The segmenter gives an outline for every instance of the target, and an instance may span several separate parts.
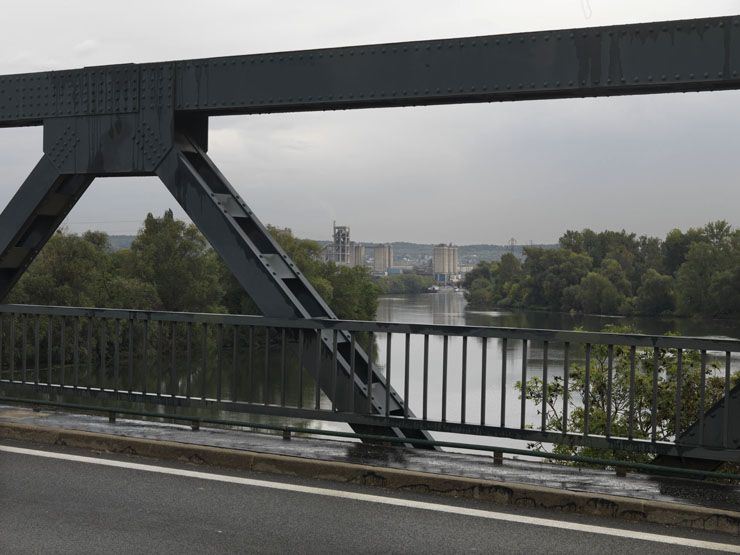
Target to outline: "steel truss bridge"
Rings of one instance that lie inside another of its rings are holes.
[[[144,64],[127,64],[25,74],[0,76],[0,127],[43,126],[43,155],[0,216],[0,296],[4,298],[89,186],[99,176],[158,176],[223,259],[265,317],[262,321],[222,315],[216,324],[278,330],[284,350],[288,340],[303,352],[296,364],[309,373],[331,401],[332,410],[321,418],[346,421],[356,430],[416,440],[428,439],[427,430],[449,430],[449,423],[415,416],[403,399],[354,338],[356,332],[440,334],[444,336],[531,339],[529,330],[414,330],[381,324],[340,322],[208,156],[208,118],[225,115],[334,110],[724,90],[740,88],[740,17],[715,18],[323,49]],[[35,372],[29,382],[26,351],[19,348],[15,336],[4,338],[9,358],[0,368],[3,388],[28,390],[43,385],[39,337],[46,331],[49,373],[45,387],[52,392],[123,396],[141,393],[146,401],[190,402],[192,394],[176,385],[167,395],[160,380],[153,393],[133,384],[69,383],[65,356],[79,357],[79,342],[65,350],[68,319],[86,318],[119,321],[114,349],[122,349],[121,321],[199,321],[207,316],[148,315],[127,311],[102,312],[44,307],[5,307],[7,334],[23,321],[35,330]],[[648,443],[654,451],[717,460],[738,460],[740,451],[740,401],[730,382],[730,353],[738,351],[737,343],[724,342],[719,347],[728,359],[721,396],[709,412],[698,414],[690,449],[679,436],[669,450],[658,448],[655,422]],[[644,347],[647,340],[656,349],[663,345],[706,352],[714,348],[703,340],[666,338],[619,339],[602,336],[598,342]],[[466,433],[513,435],[501,421],[497,427],[487,426],[483,413],[477,428],[460,421]],[[108,341],[100,341],[96,363],[103,373],[110,371],[104,349]],[[285,402],[274,404],[268,399],[261,410],[284,414]],[[138,384],[155,383],[161,365]],[[240,410],[257,411],[255,403],[237,403]],[[610,432],[595,443],[610,445]],[[522,420],[519,435],[529,435]],[[631,436],[623,444],[638,445]],[[542,370],[547,381],[547,357]]]

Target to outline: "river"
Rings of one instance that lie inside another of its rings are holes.
[[[380,297],[376,319],[379,321],[449,325],[489,326],[570,330],[581,328],[588,331],[602,331],[607,324],[630,325],[639,333],[660,335],[671,333],[688,336],[710,336],[740,338],[740,321],[678,318],[617,317],[521,310],[513,311],[488,311],[466,310],[467,303],[462,292],[457,292],[449,289],[434,293]]]
[[[682,335],[740,338],[740,323],[736,321],[590,316],[528,311],[468,311],[463,293],[448,289],[436,293],[386,296],[380,299],[376,320],[386,322],[508,327],[600,331],[608,324],[630,325],[637,333],[654,334],[676,333]],[[535,405],[527,401],[523,414],[516,384],[522,377],[522,342],[509,341],[506,354],[506,376],[502,371],[503,346],[501,340],[488,340],[486,344],[485,421],[488,425],[517,427],[522,423],[538,427],[541,418]],[[467,346],[466,386],[462,384],[463,351],[461,338],[450,338],[449,343],[447,403],[447,419],[460,422],[463,388],[465,392],[465,422],[478,423],[481,417],[482,367],[483,341],[471,338]],[[428,412],[430,418],[441,418],[442,396],[441,363],[442,357],[442,337],[431,336],[429,343],[429,389]],[[418,415],[422,412],[423,354],[423,337],[411,336],[409,408]],[[404,338],[394,336],[391,350],[392,384],[403,396]],[[532,341],[529,346],[527,368],[529,378],[542,377],[543,345]],[[563,353],[561,345],[549,345],[548,360],[549,381],[563,376]],[[522,448],[526,443],[511,440],[488,438],[476,438],[477,442]],[[385,335],[376,340],[378,366],[384,369],[386,358]],[[504,422],[501,416],[502,389],[505,393]],[[435,434],[439,438],[462,439],[453,435]],[[579,362],[578,354],[571,353],[571,362]],[[733,366],[739,364],[735,358]]]
[[[685,335],[740,338],[740,321],[643,318],[624,318],[527,311],[468,311],[463,293],[448,289],[436,293],[388,296],[380,298],[376,319],[384,322],[556,329],[569,330],[579,328],[591,331],[601,331],[608,324],[630,325],[638,333],[655,334],[676,333]],[[522,341],[508,341],[505,355],[507,372],[503,372],[503,341],[491,338],[486,343],[485,424],[518,428],[523,422],[525,426],[539,426],[541,417],[536,406],[527,400],[523,413],[517,384],[522,378]],[[446,415],[447,421],[458,422],[462,421],[463,390],[465,394],[465,422],[475,424],[481,421],[483,341],[477,337],[467,341],[465,385],[463,389],[463,341],[460,337],[450,337],[448,342]],[[400,333],[392,336],[391,353],[391,382],[395,390],[406,399],[412,412],[420,417],[423,412],[423,378],[424,336],[410,336],[408,397],[405,382],[405,337]],[[429,419],[442,419],[442,382],[443,338],[430,335],[428,349],[428,399],[427,410]],[[527,378],[542,377],[543,359],[543,343],[534,341],[528,344]],[[551,343],[548,353],[548,382],[563,376],[564,356],[562,345]],[[374,364],[381,373],[386,373],[387,339],[384,334],[376,334]],[[521,448],[526,446],[526,442],[496,438],[476,437],[475,442]],[[310,422],[316,428],[349,430],[348,426],[336,422]],[[313,380],[307,376],[304,382],[303,399],[314,399]],[[277,417],[250,415],[248,420],[272,423],[281,422]],[[471,439],[451,434],[434,433],[436,438],[459,441]],[[571,349],[570,362],[583,364],[583,354]],[[289,383],[289,399],[297,394],[296,383]],[[327,410],[332,404],[322,394],[321,405]],[[735,354],[732,366],[738,369],[740,362]],[[279,399],[279,390],[272,387],[272,396]],[[229,418],[228,413],[222,413],[220,417]]]

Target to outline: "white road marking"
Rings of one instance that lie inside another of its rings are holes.
[[[0,451],[17,454],[64,460],[90,464],[221,482],[329,497],[446,513],[538,526],[624,538],[733,553],[740,553],[740,545],[735,545],[614,528],[583,524],[557,520],[467,508],[449,505],[307,486],[194,471],[99,458],[13,447],[0,445]]]

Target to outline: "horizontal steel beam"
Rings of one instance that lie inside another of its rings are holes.
[[[740,85],[740,15],[713,18],[372,45],[145,64],[130,64],[28,74],[0,76],[0,126],[40,125],[44,119],[59,117],[127,114],[149,109],[217,115],[543,99],[737,89]]]

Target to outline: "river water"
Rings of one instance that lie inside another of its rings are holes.
[[[462,337],[449,337],[448,344],[446,397],[443,400],[443,337],[431,335],[428,341],[427,415],[429,419],[442,420],[444,407],[446,421],[516,428],[523,426],[539,428],[541,421],[540,407],[529,401],[522,405],[517,384],[522,382],[523,345],[521,341],[508,340],[505,354],[502,340],[469,338],[464,353]],[[676,333],[684,335],[740,338],[740,322],[645,318],[622,318],[527,311],[467,311],[463,293],[448,288],[437,293],[387,296],[380,299],[376,319],[382,322],[483,326],[569,330],[579,328],[590,331],[600,331],[608,324],[630,325],[638,333],[655,334]],[[395,333],[391,339],[391,383],[416,416],[423,416],[424,366],[424,336],[412,334],[409,339],[409,377],[407,386],[405,379],[405,335]],[[527,344],[527,379],[543,376],[543,343],[532,341]],[[554,342],[548,346],[548,382],[563,376],[564,366],[563,346]],[[387,373],[387,335],[375,334],[374,365],[381,373]],[[526,447],[526,442],[499,438],[474,437],[472,442],[520,448]],[[349,426],[338,423],[316,421],[309,424],[315,428],[349,431]],[[314,399],[315,392],[313,380],[306,374],[302,394],[305,399]],[[452,434],[435,433],[434,438],[452,441],[471,441],[471,438]],[[252,422],[281,423],[281,419],[269,416],[248,415]],[[583,363],[583,352],[573,348],[570,354],[571,363]],[[298,394],[297,383],[288,382],[288,397],[293,398]],[[322,393],[321,408],[330,409],[332,403]],[[273,387],[270,397],[279,399],[279,390]],[[733,368],[740,368],[740,360],[733,358]],[[484,382],[483,363],[484,344],[486,357]],[[222,413],[221,418],[229,418],[228,413]]]
[[[660,335],[671,333],[688,336],[711,336],[740,338],[740,321],[676,318],[616,317],[533,311],[484,311],[466,310],[466,303],[463,293],[448,289],[435,293],[381,297],[376,318],[379,321],[449,325],[490,326],[570,330],[581,328],[588,331],[602,331],[605,326],[611,324],[630,325],[639,333]]]
[[[682,335],[740,338],[740,322],[709,320],[642,318],[623,318],[526,311],[467,311],[463,293],[448,289],[436,293],[388,296],[380,299],[376,320],[385,322],[530,328],[599,331],[609,324],[630,325],[637,333],[654,334],[676,333]],[[482,378],[483,341],[476,338],[469,339],[464,358],[461,338],[450,338],[448,348],[447,420],[455,422],[461,421],[476,424],[484,418],[487,425],[517,427],[521,425],[539,427],[542,419],[537,407],[527,400],[523,412],[517,382],[522,382],[522,341],[509,341],[506,350],[506,372],[503,371],[503,345],[501,340],[490,339],[485,343],[486,357],[485,387]],[[442,414],[442,337],[429,336],[428,414],[430,418],[440,418]],[[417,415],[422,414],[423,361],[424,349],[422,336],[411,336],[408,407]],[[391,350],[391,382],[395,389],[404,397],[404,336],[393,336]],[[527,355],[527,378],[542,377],[543,343],[530,342]],[[563,374],[563,347],[552,343],[548,352],[548,382]],[[378,367],[385,369],[387,339],[382,334],[376,341]],[[526,442],[492,438],[476,438],[476,442],[522,448]],[[452,434],[434,434],[440,439],[461,440]],[[579,362],[579,353],[571,352],[571,362]],[[463,382],[463,357],[466,362],[464,387]],[[481,409],[485,389],[485,411]],[[733,359],[733,366],[738,366],[738,360]],[[502,402],[505,408],[502,415]]]

